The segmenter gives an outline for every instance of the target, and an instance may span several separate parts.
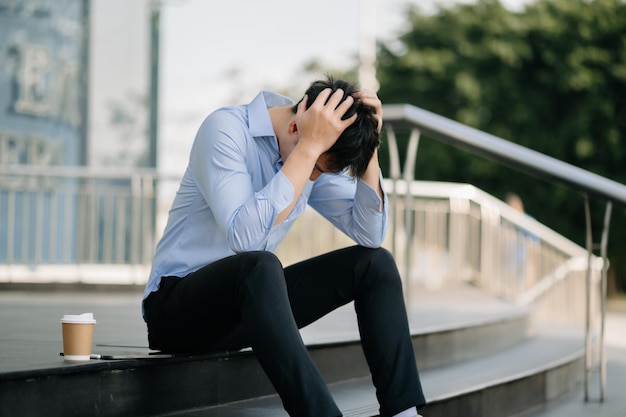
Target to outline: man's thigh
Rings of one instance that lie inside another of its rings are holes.
[[[354,300],[358,283],[364,273],[368,263],[377,249],[371,249],[358,246],[353,246],[324,254],[295,264],[285,268],[285,274],[291,305],[297,324],[301,328],[315,321],[337,308]]]
[[[237,292],[236,275],[240,269],[240,261],[238,254],[212,263],[185,277],[163,277],[158,292],[151,295],[146,303],[146,313],[151,344],[155,344],[157,348],[171,350],[211,350],[240,324],[241,318]]]

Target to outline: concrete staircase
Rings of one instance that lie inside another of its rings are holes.
[[[511,305],[470,286],[460,285],[436,291],[423,291],[409,307],[413,339],[423,385],[429,404],[422,412],[426,417],[508,417],[530,412],[569,392],[581,381],[583,374],[583,340],[580,330],[535,323],[532,309]],[[48,366],[0,373],[0,416],[233,416],[286,416],[280,401],[251,351],[221,354],[120,360],[96,360],[85,364]],[[302,331],[305,342],[345,416],[373,416],[378,414],[378,407],[358,338],[354,314],[349,304]],[[142,346],[123,346],[97,342],[94,351],[101,353],[148,353]]]

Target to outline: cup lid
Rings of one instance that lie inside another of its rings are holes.
[[[76,315],[64,315],[61,320],[61,323],[77,323],[89,324],[93,324],[97,323],[93,316],[93,313],[82,313],[84,314]]]

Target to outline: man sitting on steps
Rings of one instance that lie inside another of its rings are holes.
[[[378,156],[383,107],[375,92],[361,91],[347,81],[330,79],[313,82],[298,105],[282,95],[263,91],[248,105],[222,108],[209,115],[199,128],[181,184],[173,203],[162,239],[158,243],[143,303],[151,348],[171,352],[211,352],[251,347],[279,395],[289,416],[334,417],[342,415],[309,355],[298,330],[341,306],[354,301],[364,353],[370,368],[382,416],[414,416],[425,403],[411,341],[399,273],[392,255],[381,247],[388,225],[388,202],[382,187]],[[284,267],[273,253],[307,203],[358,244]]]

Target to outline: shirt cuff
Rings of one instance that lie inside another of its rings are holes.
[[[282,212],[293,201],[294,191],[293,185],[291,183],[287,178],[282,171],[278,171],[272,180],[263,188],[262,192],[268,199],[277,213]]]

